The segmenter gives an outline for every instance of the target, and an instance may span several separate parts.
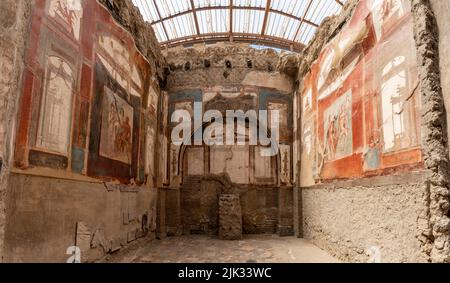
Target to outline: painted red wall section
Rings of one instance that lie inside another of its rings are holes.
[[[302,164],[313,167],[312,174],[306,177],[308,185],[339,179],[348,179],[415,170],[423,168],[423,162],[420,141],[419,123],[420,113],[420,97],[418,93],[418,75],[413,34],[413,26],[409,1],[364,1],[359,2],[351,19],[338,35],[327,44],[303,81],[302,88],[302,121],[303,145]]]
[[[34,11],[27,51],[23,93],[21,98],[15,159],[15,166],[24,170],[41,167],[108,180],[119,180],[124,183],[134,182],[144,183],[149,173],[145,168],[146,150],[146,137],[143,132],[149,122],[156,126],[156,114],[146,110],[148,106],[143,104],[152,86],[150,65],[137,49],[132,35],[116,23],[105,7],[95,1],[37,0]],[[106,102],[109,98],[121,102],[107,107]],[[109,113],[112,125],[107,125],[105,118]]]

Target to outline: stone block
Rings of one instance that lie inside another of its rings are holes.
[[[110,241],[110,252],[115,252],[119,251],[122,247],[122,240],[121,238],[117,238],[115,239]]]
[[[219,235],[220,239],[225,240],[240,240],[242,237],[242,212],[239,195],[231,195],[227,194],[225,195],[221,195],[219,201]]]
[[[123,225],[128,225],[129,223],[128,214],[129,213],[125,211],[121,214],[123,215],[122,219],[123,217]]]
[[[136,230],[131,230],[133,231],[129,231],[127,234],[127,243],[128,243],[132,242],[136,240]]]

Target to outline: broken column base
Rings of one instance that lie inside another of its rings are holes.
[[[238,240],[242,239],[242,212],[239,195],[225,194],[220,196],[219,203],[219,238],[222,240]]]

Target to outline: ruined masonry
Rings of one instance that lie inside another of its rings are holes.
[[[219,238],[222,240],[238,240],[242,239],[242,215],[239,196],[233,195],[221,195],[219,199],[219,234]]]

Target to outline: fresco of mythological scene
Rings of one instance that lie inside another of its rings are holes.
[[[338,35],[327,44],[303,81],[301,100],[302,114],[301,124],[302,142],[301,159],[302,165],[301,180],[302,186],[310,186],[322,181],[353,178],[384,174],[395,171],[405,171],[423,167],[420,145],[420,138],[418,118],[420,114],[420,97],[418,93],[418,77],[410,2],[406,0],[364,0],[359,2],[351,19]]]
[[[131,164],[132,152],[132,143],[133,115],[134,112],[132,107],[124,100],[106,87],[102,105],[102,123],[100,143],[100,155],[115,160],[120,161],[127,164]]]
[[[27,67],[24,76],[24,92],[21,99],[22,109],[19,122],[15,160],[16,166],[25,169],[32,167],[44,167],[99,178],[116,179],[127,183],[133,179],[137,183],[149,182],[155,184],[154,154],[156,139],[158,93],[153,86],[150,65],[138,51],[132,36],[116,23],[105,7],[95,1],[67,0],[38,0],[34,12],[31,32],[26,58]]]

